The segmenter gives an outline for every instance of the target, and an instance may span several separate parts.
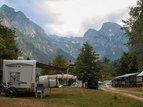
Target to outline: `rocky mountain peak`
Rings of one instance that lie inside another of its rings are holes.
[[[104,23],[99,31],[101,33],[105,35],[107,35],[113,33],[115,34],[121,32],[119,33],[123,33],[122,29],[121,31],[121,26],[115,23],[111,22],[108,22]]]
[[[9,7],[5,4],[1,6],[1,9],[6,11],[13,12],[14,10],[14,8],[10,7]]]
[[[89,40],[93,39],[98,35],[98,31],[94,29],[89,29],[85,32],[84,37],[84,39],[88,41]]]
[[[2,12],[4,14],[9,17],[10,22],[11,21],[15,18],[16,14],[15,10],[13,9],[15,8],[8,7],[8,6],[4,4],[0,9]]]

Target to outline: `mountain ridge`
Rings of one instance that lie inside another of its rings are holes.
[[[11,26],[15,31],[16,29],[16,40],[18,47],[21,51],[24,58],[28,57],[32,59],[35,59],[41,62],[47,62],[53,59],[59,54],[63,55],[69,60],[73,60],[73,57],[67,53],[65,52],[56,45],[53,43],[47,38],[44,37],[47,36],[47,35],[41,27],[33,22],[28,18],[26,17],[24,13],[19,11],[17,12],[12,8],[8,7],[7,5],[3,5],[0,9],[0,13],[4,15],[3,16],[1,19],[3,23],[3,25],[7,26],[6,24],[12,25]]]
[[[89,29],[84,33],[83,37],[68,37],[70,38],[64,37],[60,37],[56,35],[47,35],[41,27],[32,21],[28,18],[27,18],[23,12],[19,11],[16,12],[13,8],[8,7],[7,5],[3,5],[0,9],[0,14],[4,14],[0,17],[4,17],[2,23],[7,26],[11,26],[15,28],[16,30],[16,38],[19,49],[21,50],[24,56],[25,57],[29,56],[28,57],[36,59],[43,62],[46,62],[46,60],[53,60],[56,55],[61,54],[65,56],[68,60],[73,60],[77,57],[80,52],[80,50],[85,42],[90,42],[88,43],[92,46],[96,53],[100,54],[100,59],[104,58],[102,57],[106,57],[108,58],[112,61],[117,59],[121,57],[123,53],[123,52],[127,52],[128,50],[127,46],[124,45],[128,40],[127,36],[123,33],[125,32],[120,29],[122,27],[121,26],[115,23],[111,22],[107,22],[102,25],[101,29],[97,31],[96,29]]]
[[[128,52],[128,48],[125,44],[127,43],[128,39],[128,38],[125,34],[125,32],[121,30],[121,26],[115,23],[111,22],[107,22],[103,24],[100,30],[92,29],[91,28],[86,31],[83,36],[84,37],[72,37],[68,38],[66,37],[62,37],[54,36],[52,39],[52,35],[48,37],[50,38],[61,48],[65,50],[65,51],[70,53],[75,59],[80,52],[80,50],[85,42],[87,42],[93,47],[94,51],[98,53],[100,55],[100,59],[104,58],[105,57],[109,58],[112,61],[119,59],[123,54],[123,52]],[[67,45],[62,45],[62,43],[65,44]]]

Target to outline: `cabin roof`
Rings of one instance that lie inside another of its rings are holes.
[[[143,76],[143,71],[136,76],[140,77],[138,76]]]
[[[116,79],[119,79],[132,76],[139,74],[140,73],[128,73],[130,74],[126,74],[119,76],[117,76]]]

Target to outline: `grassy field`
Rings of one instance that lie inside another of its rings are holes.
[[[126,97],[121,96],[116,94],[113,94],[99,90],[82,89],[74,88],[58,88],[56,89],[52,89],[50,96],[48,93],[50,92],[47,89],[45,97],[41,98],[27,97],[9,98],[8,97],[0,96],[0,107],[143,107],[143,102],[139,101]]]

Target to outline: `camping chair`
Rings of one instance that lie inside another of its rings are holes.
[[[43,96],[44,92],[44,88],[43,84],[37,84],[36,89],[36,97],[40,96],[41,98]]]

